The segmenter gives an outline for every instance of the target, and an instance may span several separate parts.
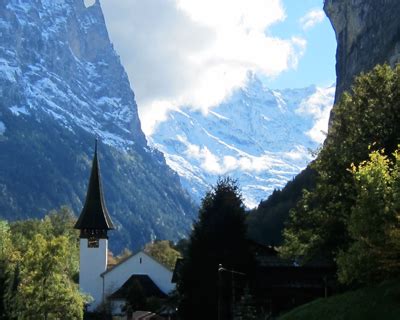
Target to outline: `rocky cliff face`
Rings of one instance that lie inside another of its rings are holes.
[[[400,10],[400,1],[396,0],[325,0],[324,5],[324,9],[330,20],[336,33],[337,45],[336,63],[337,81],[336,100],[341,96],[344,91],[349,89],[355,76],[362,72],[366,72],[373,68],[376,64],[381,64],[386,62],[393,65],[400,61],[400,26],[399,22]]]
[[[178,176],[167,166],[161,153],[149,147],[140,126],[135,100],[127,76],[109,39],[99,1],[89,7],[85,6],[83,0],[0,0],[0,217],[11,219],[42,216],[46,211],[64,204],[71,206],[79,215],[86,190],[95,137],[99,138],[100,165],[102,170],[106,201],[118,230],[112,234],[110,243],[113,248],[120,249],[125,246],[135,248],[155,238],[176,239],[183,236],[190,227],[195,210],[187,194],[181,188]]]

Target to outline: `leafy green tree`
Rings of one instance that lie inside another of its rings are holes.
[[[0,221],[0,267],[1,295],[0,318],[9,319],[58,319],[62,318],[81,319],[83,310],[83,302],[87,298],[80,295],[77,284],[73,280],[77,278],[79,263],[78,259],[79,255],[76,231],[72,227],[76,219],[70,209],[64,207],[59,210],[51,212],[41,220],[35,219],[14,222],[10,224]]]
[[[12,246],[10,230],[8,223],[0,220],[0,319],[7,319],[7,313],[5,299],[6,301],[7,274],[8,276],[11,261],[10,261],[13,249]]]
[[[339,279],[345,283],[369,283],[400,275],[400,149],[393,156],[393,162],[381,151],[371,152],[369,161],[362,162],[359,166],[352,166],[352,171],[355,181],[356,198],[347,226],[351,239],[351,246],[346,250],[342,250],[338,255],[337,259],[339,270]]]
[[[8,260],[12,250],[12,245],[10,229],[9,224],[5,221],[0,220],[0,260]]]
[[[175,266],[176,260],[181,257],[181,254],[176,250],[172,246],[170,241],[166,240],[159,240],[145,245],[144,251],[169,268],[173,270]]]
[[[250,276],[254,261],[247,239],[245,219],[245,208],[236,182],[229,178],[218,180],[215,187],[207,193],[203,199],[199,214],[199,219],[194,225],[184,257],[177,287],[180,299],[179,310],[180,316],[184,319],[217,319],[218,313],[218,269],[220,263],[227,269],[239,271]]]
[[[71,281],[68,271],[68,267],[70,251],[68,239],[64,236],[55,237],[51,239],[47,239],[39,233],[28,243],[28,249],[22,260],[20,275],[21,280],[18,286],[16,298],[19,303],[18,316],[19,319],[41,319],[45,320],[49,319],[82,319],[85,299],[79,292],[77,285]]]
[[[285,241],[282,251],[285,256],[302,256],[311,257],[317,255],[324,255],[334,259],[340,250],[346,250],[351,240],[347,227],[348,220],[354,203],[355,185],[352,173],[348,170],[353,162],[357,164],[367,159],[370,152],[369,146],[373,145],[373,150],[385,149],[388,155],[392,153],[400,142],[400,65],[393,69],[386,65],[375,67],[372,71],[357,78],[350,93],[344,93],[338,104],[334,106],[332,118],[328,136],[318,157],[313,166],[318,175],[315,189],[305,191],[302,198],[291,212],[289,222],[284,234]]]

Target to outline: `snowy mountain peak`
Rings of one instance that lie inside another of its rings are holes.
[[[184,185],[198,202],[205,192],[216,180],[221,175],[229,175],[239,180],[247,207],[253,207],[268,196],[275,188],[281,188],[313,159],[312,152],[323,142],[325,135],[321,131],[326,131],[329,115],[333,102],[335,87],[321,88],[313,86],[301,89],[271,90],[265,87],[260,80],[253,75],[245,88],[238,89],[224,102],[212,109],[206,114],[186,108],[171,112],[165,122],[160,123],[149,139],[151,143],[165,154],[168,164],[179,174]]]

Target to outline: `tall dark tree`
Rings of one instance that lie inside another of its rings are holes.
[[[247,228],[245,222],[245,209],[236,181],[229,178],[219,180],[215,186],[205,195],[199,213],[199,219],[194,225],[185,254],[178,284],[178,292],[180,296],[179,312],[182,319],[218,319],[218,312],[219,274],[218,270],[220,263],[227,270],[232,270],[243,273],[249,276],[254,263],[247,239]],[[237,273],[235,277],[241,277]]]

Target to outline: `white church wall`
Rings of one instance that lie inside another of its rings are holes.
[[[104,280],[104,287],[106,296],[111,294],[121,287],[133,274],[144,274],[149,276],[152,280],[160,289],[162,291],[167,294],[175,288],[175,284],[171,283],[172,277],[172,271],[171,271],[148,255],[141,251],[135,255],[132,256],[112,269],[103,274]]]
[[[94,300],[90,303],[89,310],[91,311],[101,304],[103,297],[103,281],[101,274],[106,270],[107,264],[107,253],[108,239],[99,239],[99,248],[88,248],[88,239],[82,238],[80,240],[80,269],[79,282],[80,290],[85,293],[90,295]]]

